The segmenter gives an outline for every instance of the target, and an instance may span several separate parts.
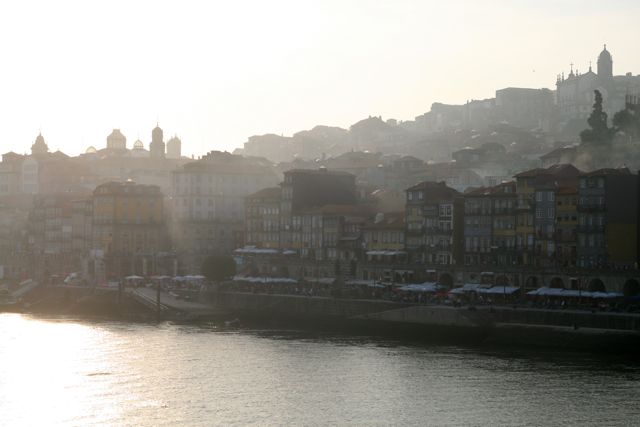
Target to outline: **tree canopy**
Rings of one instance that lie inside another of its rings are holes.
[[[602,95],[599,90],[594,90],[595,99],[592,112],[587,121],[590,127],[591,128],[583,130],[580,134],[581,141],[586,144],[605,145],[612,142],[615,132],[615,128],[608,126],[608,118],[607,113],[603,111],[603,100]]]
[[[640,136],[640,115],[635,106],[626,105],[628,106],[624,109],[614,114],[613,120],[613,124],[618,130],[622,131],[631,138],[636,139]]]
[[[202,274],[208,279],[214,281],[218,281],[230,278],[234,276],[236,272],[236,264],[232,257],[228,256],[209,256],[203,262],[201,270]]]

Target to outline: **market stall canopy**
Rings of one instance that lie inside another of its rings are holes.
[[[259,284],[294,284],[298,282],[296,279],[280,277],[281,278],[275,277],[263,277],[241,276],[234,276],[233,281],[240,282],[245,282]]]
[[[510,295],[520,290],[520,288],[519,287],[507,286],[495,286],[487,289],[485,288],[480,288],[477,293],[484,294],[496,294],[503,295],[507,294]]]
[[[407,253],[403,251],[391,250],[371,250],[366,252],[366,255],[377,256],[386,256],[399,255],[403,255]]]
[[[480,288],[481,289],[486,288],[488,287],[485,285],[480,284],[476,283],[468,283],[460,287],[455,288],[450,291],[449,290],[449,294],[463,294],[471,292],[478,292]]]
[[[434,282],[425,282],[420,284],[409,284],[398,287],[397,290],[408,292],[437,292],[447,288],[443,286]]]
[[[275,254],[280,253],[280,251],[276,249],[270,249],[258,248],[254,246],[244,246],[246,247],[236,249],[234,252],[236,253],[243,254]]]
[[[347,280],[344,285],[353,286],[364,286],[378,288],[385,288],[386,286],[382,284],[378,283],[377,284],[374,280],[355,279],[351,280]]]
[[[526,293],[527,295],[534,296],[551,296],[569,298],[615,298],[622,297],[623,293],[613,292],[594,292],[575,290],[570,290],[559,288],[542,287]]]

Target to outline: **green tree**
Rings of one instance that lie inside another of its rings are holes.
[[[630,138],[637,139],[640,135],[640,115],[635,109],[627,107],[623,110],[619,111],[614,115],[613,120],[613,125],[617,128],[615,129],[625,132]]]
[[[201,270],[203,275],[209,280],[216,281],[224,280],[233,277],[236,273],[236,265],[234,259],[229,256],[209,256],[203,262]]]
[[[603,99],[599,90],[594,90],[595,98],[592,112],[587,121],[591,129],[584,129],[580,134],[581,141],[586,144],[603,145],[610,144],[615,133],[615,129],[608,127],[608,118],[607,113],[602,110]]]

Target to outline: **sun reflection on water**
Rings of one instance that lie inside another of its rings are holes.
[[[108,424],[110,420],[117,418],[120,408],[114,405],[106,411],[104,398],[110,385],[109,375],[117,368],[111,355],[104,353],[103,342],[109,339],[109,333],[99,327],[67,321],[63,322],[49,321],[28,318],[18,315],[2,315],[2,327],[0,332],[0,418],[11,420],[11,425],[47,426],[56,425],[86,425],[90,423]],[[101,414],[102,419],[96,419],[95,414]],[[101,400],[93,398],[101,395]],[[98,403],[101,410],[96,411]]]
[[[229,332],[189,325],[50,320],[0,313],[0,426],[136,426],[289,425],[626,425],[640,415],[636,406],[619,404],[640,391],[640,364],[621,360],[623,370],[611,366],[611,360],[579,354],[484,351],[469,348],[411,345],[363,337],[317,336],[304,331],[240,330]]]

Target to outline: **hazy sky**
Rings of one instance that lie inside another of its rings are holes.
[[[241,146],[250,135],[268,133],[286,134],[321,124],[346,127],[369,114],[408,120],[429,110],[431,102],[460,103],[494,96],[494,90],[505,87],[553,87],[556,75],[573,63],[585,73],[606,42],[614,58],[614,74],[639,73],[640,2],[631,0],[481,1],[338,0],[246,1],[30,1],[1,2],[0,7],[1,71],[0,102],[4,140],[0,151],[27,152],[40,128],[50,148],[77,155],[91,145],[102,148],[112,128],[120,128],[128,139],[128,147],[139,137],[147,145],[157,118],[167,137],[176,133],[183,139],[183,154],[201,154],[212,149],[231,149]]]

